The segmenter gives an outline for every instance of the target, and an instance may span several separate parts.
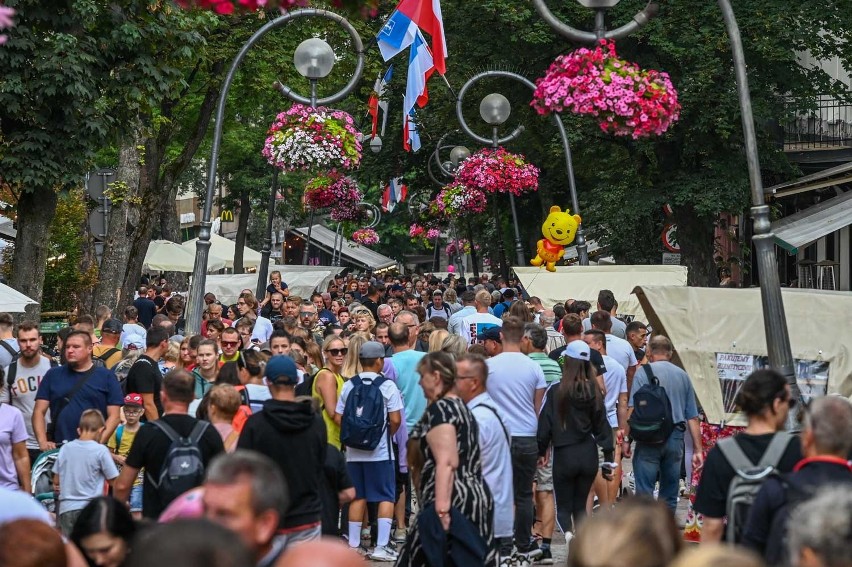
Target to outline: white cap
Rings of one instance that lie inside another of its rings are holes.
[[[582,340],[575,340],[568,343],[564,352],[564,355],[575,359],[589,361],[590,359],[590,347]]]

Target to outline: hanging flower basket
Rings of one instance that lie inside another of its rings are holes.
[[[414,239],[418,238],[423,237],[427,230],[422,226],[415,223],[410,226],[409,234],[410,238]]]
[[[468,188],[458,182],[453,182],[442,189],[437,196],[435,201],[440,212],[445,216],[449,217],[470,215],[485,212],[487,203],[485,194],[481,190],[473,188]]]
[[[332,172],[318,176],[312,179],[306,184],[304,197],[305,203],[309,208],[320,209],[331,208],[330,215],[333,220],[338,222],[352,220],[359,220],[363,215],[358,203],[363,200],[363,194],[353,179],[333,170]]]
[[[435,240],[439,238],[441,234],[440,230],[436,228],[431,228],[426,231],[425,238],[428,240]]]
[[[356,243],[367,246],[371,246],[379,243],[380,239],[378,234],[373,228],[363,228],[354,231],[351,238]]]
[[[557,58],[548,70],[545,76],[537,80],[532,105],[540,115],[567,110],[576,114],[595,117],[602,131],[619,136],[631,136],[635,139],[662,134],[679,118],[680,106],[677,93],[667,73],[653,70],[642,70],[634,63],[617,58],[614,43],[602,39],[594,49],[582,48]]]
[[[351,115],[345,112],[320,107],[313,109],[301,104],[295,104],[288,110],[279,114],[271,126],[262,153],[271,164],[285,171],[338,169],[349,170],[358,167],[362,154],[362,146]]]
[[[451,239],[446,247],[445,251],[448,256],[452,256],[456,254],[456,241],[462,254],[470,254],[472,250],[480,250],[481,248],[479,244],[472,245],[467,239],[460,239],[457,241]]]
[[[213,11],[218,14],[227,15],[234,13],[250,12],[265,9],[277,8],[283,12],[296,8],[305,7],[311,3],[307,0],[175,0],[181,8],[199,8]],[[378,0],[332,0],[331,4],[336,8],[343,8],[356,15],[366,18],[375,18],[378,12]]]
[[[538,180],[539,170],[533,165],[528,163],[523,155],[510,153],[503,148],[495,149],[482,149],[476,152],[462,163],[456,173],[456,181],[470,190],[477,190],[487,193],[503,193],[510,192],[517,196],[529,192],[535,192],[538,188]]]

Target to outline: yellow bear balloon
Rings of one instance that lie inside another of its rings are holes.
[[[568,210],[563,212],[559,206],[552,206],[542,226],[542,235],[545,237],[537,242],[537,255],[529,262],[534,266],[545,264],[548,271],[555,272],[555,263],[564,256],[564,248],[574,240],[581,219],[580,215],[570,215]]]

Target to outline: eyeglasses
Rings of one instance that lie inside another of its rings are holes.
[[[339,356],[346,355],[348,352],[348,348],[342,348],[340,349],[330,349],[327,351],[330,355],[335,356]]]
[[[241,343],[238,341],[221,341],[222,346],[237,346]]]
[[[304,317],[308,316],[312,316],[317,314],[316,312],[310,311],[301,311],[300,314],[300,316]]]

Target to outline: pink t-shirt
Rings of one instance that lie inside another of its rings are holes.
[[[0,486],[12,489],[19,489],[18,477],[13,457],[13,445],[17,443],[26,442],[28,435],[22,414],[20,410],[5,403],[0,403]]]

